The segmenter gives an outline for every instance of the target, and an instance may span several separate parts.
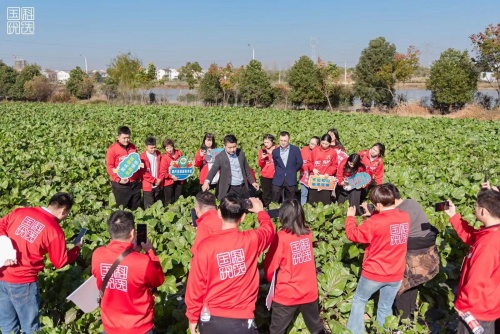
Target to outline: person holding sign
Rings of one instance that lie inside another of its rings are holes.
[[[142,153],[140,157],[144,167],[141,171],[142,191],[143,189],[144,208],[146,209],[159,200],[162,200],[162,180],[159,176],[159,170],[160,166],[161,154],[156,148],[156,139],[153,137],[149,137],[145,140],[146,150]]]
[[[337,170],[337,154],[334,148],[330,146],[332,139],[329,134],[325,134],[321,137],[320,146],[313,148],[307,168],[310,174],[319,176],[320,175],[328,177],[334,176]],[[312,204],[314,203],[321,202],[326,205],[331,203],[331,190],[319,190],[311,189],[309,192],[309,197],[308,202]]]
[[[130,153],[138,153],[135,145],[130,142],[131,132],[127,126],[120,126],[118,129],[117,141],[108,148],[106,155],[106,168],[111,180],[113,195],[114,195],[117,207],[122,206],[131,210],[135,210],[140,206],[141,196],[141,190],[140,173],[137,173],[138,167],[138,163],[134,173],[128,177],[121,178],[118,174],[119,167],[128,157]]]
[[[273,179],[275,172],[275,168],[272,153],[276,146],[274,141],[275,139],[273,135],[269,134],[265,134],[263,138],[263,147],[259,150],[258,155],[258,164],[261,169],[261,177],[260,177],[262,193],[262,199],[264,207],[268,207],[271,202],[273,193]]]
[[[200,169],[199,176],[200,185],[203,185],[207,175],[211,166],[207,160],[208,151],[214,149],[217,147],[214,134],[212,133],[205,133],[200,149],[196,152],[195,157],[195,167],[198,167]]]
[[[376,143],[368,150],[363,150],[359,152],[361,159],[361,163],[366,167],[366,171],[370,176],[377,186],[383,183],[384,169],[383,158],[385,154],[385,148],[384,144],[380,143]]]
[[[301,312],[307,327],[312,334],[326,333],[320,319],[318,297],[318,289],[312,239],[312,231],[306,226],[304,213],[301,204],[295,199],[285,201],[280,209],[279,216],[282,228],[275,236],[264,261],[265,277],[269,283],[275,278],[275,287],[272,310],[270,333],[275,334],[285,333],[297,310]]]
[[[182,186],[185,181],[179,181],[176,176],[170,174],[169,169],[173,164],[175,164],[182,155],[180,150],[175,149],[174,143],[171,139],[167,138],[163,141],[163,146],[166,152],[161,156],[161,160],[159,178],[163,180],[164,186],[164,206],[168,206],[169,204],[173,204],[180,196],[182,192]]]
[[[101,300],[101,317],[104,329],[107,334],[137,333],[146,334],[152,334],[154,325],[153,321],[154,317],[153,307],[154,303],[154,297],[151,290],[163,284],[165,276],[159,260],[152,249],[152,245],[149,239],[145,238],[145,241],[137,245],[134,217],[132,213],[124,211],[115,211],[110,216],[107,223],[111,240],[108,245],[97,248],[92,255],[92,275],[96,278],[97,288],[101,290],[103,281],[112,265],[121,255],[125,254],[108,281]],[[139,250],[144,250],[145,254],[141,254]]]
[[[60,224],[69,214],[74,202],[72,197],[66,193],[58,193],[51,197],[47,207],[20,208],[16,209],[0,220],[0,235],[10,238],[17,254],[16,258],[11,259],[0,267],[0,328],[2,333],[25,333],[30,334],[40,330],[39,313],[40,294],[38,290],[37,276],[44,268],[44,255],[47,254],[54,267],[58,269],[63,267],[77,259],[82,243],[81,239],[71,250],[67,250],[65,236]]]
[[[300,171],[300,177],[299,175],[301,190],[301,205],[307,204],[309,190],[308,185],[309,172],[307,169],[308,164],[312,150],[320,144],[320,137],[314,136],[309,140],[309,145],[302,148],[301,151],[301,156],[303,160],[303,164]]]
[[[249,198],[250,196],[248,184],[249,183],[257,190],[259,190],[259,186],[251,172],[248,162],[243,151],[237,147],[237,140],[235,136],[231,134],[224,136],[224,151],[216,156],[214,163],[208,174],[202,187],[202,191],[208,190],[212,181],[220,170],[220,174],[218,186],[218,197],[220,201],[223,198],[228,194],[236,194],[243,198]]]
[[[349,178],[359,173],[365,172],[366,170],[365,166],[361,163],[361,159],[358,154],[354,153],[340,163],[339,168],[337,172],[338,188],[339,189],[337,199],[338,204],[343,204],[347,199],[349,202],[349,206],[356,206],[356,215],[360,216],[362,213],[360,210],[361,198],[364,198],[363,193],[368,185],[368,184],[361,187],[354,187],[348,183]],[[370,181],[369,176],[367,181]]]

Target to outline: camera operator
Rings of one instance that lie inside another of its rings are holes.
[[[215,232],[200,242],[198,246],[199,252],[192,258],[185,299],[187,307],[186,315],[189,320],[189,326],[191,333],[198,333],[195,327],[199,326],[200,333],[257,333],[253,318],[259,287],[259,276],[257,267],[258,259],[264,250],[268,248],[275,234],[275,228],[269,216],[264,210],[262,202],[255,198],[250,198],[252,207],[248,208],[243,199],[231,193],[221,200],[219,211],[222,218],[222,230]],[[260,226],[256,229],[239,232],[238,225],[244,220],[246,208],[251,212],[257,213]]]

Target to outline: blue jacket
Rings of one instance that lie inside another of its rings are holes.
[[[276,186],[282,186],[286,178],[288,186],[293,186],[297,185],[297,173],[301,168],[303,164],[303,159],[302,159],[300,150],[297,146],[289,145],[289,153],[287,162],[287,166],[285,167],[282,160],[280,156],[280,147],[275,148],[272,153],[272,157],[274,162],[275,169],[275,173],[273,179],[272,184]]]

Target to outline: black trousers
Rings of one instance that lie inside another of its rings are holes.
[[[272,178],[268,178],[264,177],[261,176],[260,178],[262,194],[262,200],[264,207],[268,207],[271,202],[273,198],[273,191]]]
[[[239,185],[241,186],[230,186],[228,191],[227,195],[232,194],[234,194],[241,198],[246,199],[247,199],[250,197],[250,193],[248,188],[244,185]]]
[[[162,188],[157,187],[152,189],[152,191],[143,191],[143,195],[144,207],[146,209],[148,208],[158,201],[163,199],[163,188]]]
[[[418,294],[418,286],[417,286],[403,292],[401,295],[397,295],[394,301],[393,308],[396,316],[398,316],[402,310],[401,319],[408,319],[414,320],[414,313],[417,308],[416,302]]]
[[[289,186],[286,181],[285,179],[283,183],[281,186],[272,185],[272,201],[277,203],[279,202],[282,195],[284,189],[284,196],[283,201],[290,199],[294,199],[295,197],[296,185],[294,186]]]
[[[483,327],[484,331],[484,334],[499,334],[500,332],[500,318],[499,320],[493,321],[482,321],[478,320],[479,324]],[[459,320],[459,324],[457,330],[457,334],[470,334],[474,333],[472,331],[464,321],[460,318]]]
[[[126,184],[121,184],[117,182],[112,182],[112,188],[113,194],[115,198],[117,207],[122,206],[131,210],[135,210],[140,207],[141,201],[141,190],[142,186],[140,181],[136,181],[134,182],[130,182]]]
[[[208,322],[203,322],[199,321],[198,323],[200,334],[257,334],[258,331],[252,319],[249,325],[249,319],[239,319],[225,318],[212,316]]]
[[[356,215],[361,216],[362,214],[360,210],[361,198],[363,193],[363,189],[354,189],[349,191],[345,191],[343,189],[339,191],[337,199],[337,203],[340,204],[344,203],[346,200],[349,202],[349,206],[355,206],[356,208]]]
[[[320,202],[324,204],[324,205],[331,204],[331,190],[322,190],[318,191],[317,189],[309,189],[309,194],[308,203],[312,204]]]
[[[311,303],[288,306],[277,303],[273,301],[272,306],[272,310],[270,330],[270,334],[280,334],[285,333],[287,329],[294,317],[297,310],[301,313],[307,327],[311,334],[322,334],[326,333],[323,325],[320,319],[318,299]]]
[[[182,185],[180,181],[173,181],[175,182],[171,185],[167,186],[163,188],[164,194],[164,206],[166,206],[170,204],[172,204],[177,201],[180,196],[182,192]]]

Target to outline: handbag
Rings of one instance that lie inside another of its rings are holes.
[[[129,248],[119,255],[110,268],[102,282],[101,288],[100,288],[99,292],[99,296],[97,300],[97,301],[100,306],[105,291],[109,280],[113,274],[116,268],[124,258],[132,252],[135,251],[131,248]]]

